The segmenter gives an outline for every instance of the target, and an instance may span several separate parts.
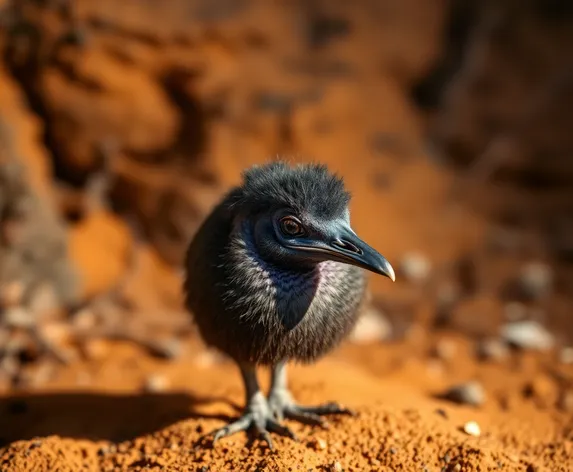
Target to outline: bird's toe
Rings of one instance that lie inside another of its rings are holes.
[[[324,428],[328,428],[328,424],[326,420],[322,418],[317,414],[309,412],[305,412],[295,407],[290,407],[285,409],[285,414],[286,418],[294,420],[299,422],[305,424],[313,426],[320,426]]]
[[[213,439],[212,443],[213,445],[219,440],[224,437],[229,436],[241,431],[246,431],[252,424],[254,419],[253,415],[249,413],[242,416],[238,419],[228,424],[223,427],[218,429],[213,432]]]
[[[269,431],[288,437],[298,442],[298,439],[294,432],[289,428],[285,426],[280,424],[276,421],[270,418],[267,422],[267,427]]]

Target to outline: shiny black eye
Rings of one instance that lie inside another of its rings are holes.
[[[292,217],[285,217],[280,220],[280,228],[283,233],[287,236],[293,237],[300,236],[304,234],[304,230],[302,224],[296,219]]]

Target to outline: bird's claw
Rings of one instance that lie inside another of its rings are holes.
[[[241,431],[249,431],[256,438],[261,439],[266,442],[270,449],[274,450],[274,445],[270,434],[271,432],[288,437],[296,441],[299,440],[293,432],[287,427],[280,424],[273,415],[264,397],[253,398],[245,412],[240,418],[214,431],[212,443],[213,446],[222,438],[229,436]]]
[[[338,415],[343,414],[352,416],[356,416],[356,413],[333,402],[321,405],[311,406],[303,406],[296,404],[288,391],[280,389],[271,392],[269,398],[269,404],[274,416],[280,421],[286,418],[294,420],[304,424],[320,426],[328,430],[329,424],[322,416],[327,415]]]

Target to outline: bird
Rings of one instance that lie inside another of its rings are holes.
[[[204,342],[234,360],[240,370],[245,392],[245,407],[241,416],[212,432],[214,445],[221,438],[245,431],[266,442],[270,450],[274,448],[271,434],[299,439],[283,421],[288,419],[305,424],[327,426],[325,416],[355,413],[333,402],[311,407],[297,403],[288,388],[287,363],[311,364],[335,348],[350,332],[357,321],[365,298],[368,272],[386,276],[395,282],[395,272],[388,260],[360,238],[351,227],[349,205],[351,197],[342,178],[320,163],[290,164],[281,159],[250,167],[243,172],[241,184],[229,190],[201,224],[188,245],[185,256],[183,289],[185,306],[192,316]],[[269,367],[271,378],[268,397],[262,393],[255,370],[259,367]]]

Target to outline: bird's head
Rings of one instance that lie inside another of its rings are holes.
[[[314,164],[291,166],[283,162],[275,162],[265,165],[252,167],[243,174],[244,182],[236,193],[233,203],[240,225],[246,224],[261,257],[290,268],[305,268],[327,260],[351,264],[395,280],[394,270],[388,261],[374,249],[358,237],[351,227],[349,209],[350,194],[346,191],[342,179],[329,172],[326,166]]]

